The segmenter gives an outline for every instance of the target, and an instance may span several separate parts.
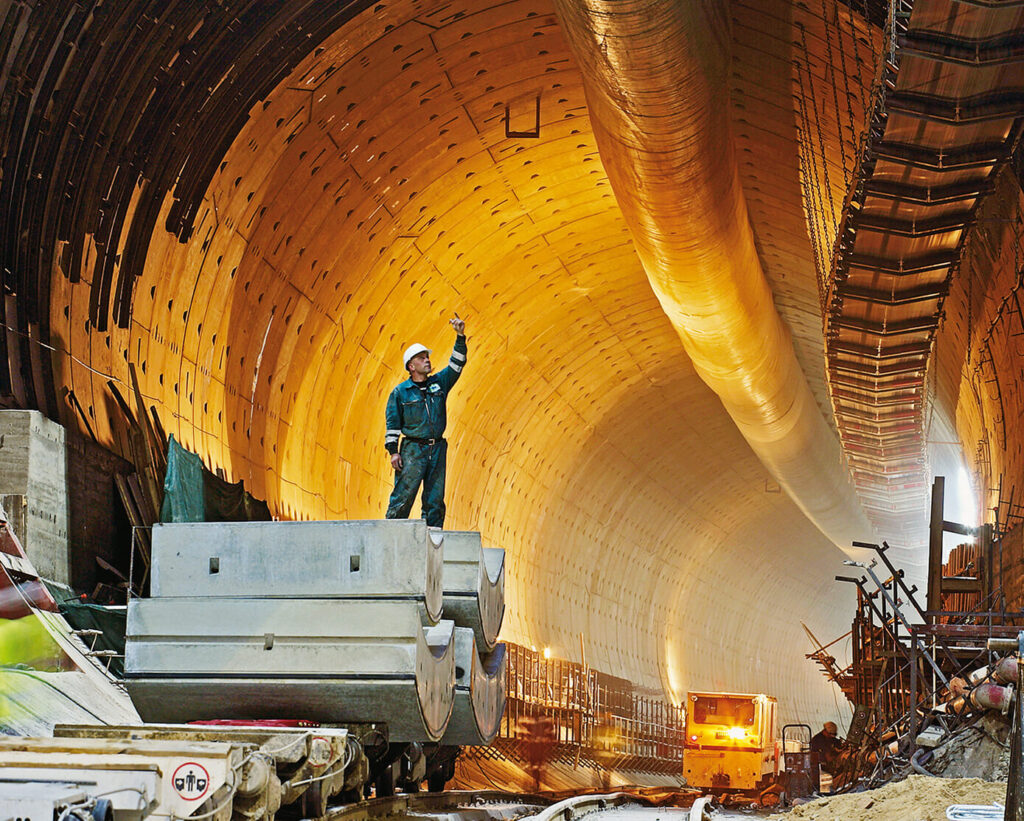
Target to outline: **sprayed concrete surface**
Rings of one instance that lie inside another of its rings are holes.
[[[795,807],[787,812],[770,816],[768,821],[913,821],[940,821],[946,818],[946,808],[953,804],[1002,805],[1005,798],[1006,784],[975,779],[946,779],[913,775],[903,781],[892,783],[875,790],[824,798]]]

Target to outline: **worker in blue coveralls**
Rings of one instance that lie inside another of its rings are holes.
[[[448,366],[436,374],[432,374],[431,351],[421,344],[415,344],[406,349],[403,359],[409,378],[394,388],[387,401],[385,445],[395,472],[395,483],[386,514],[387,519],[407,519],[422,482],[422,511],[428,527],[443,529],[446,508],[444,501],[447,443],[443,436],[446,426],[446,401],[450,391],[459,378],[466,361],[467,347],[465,335],[465,323],[457,314],[450,321],[457,335]]]

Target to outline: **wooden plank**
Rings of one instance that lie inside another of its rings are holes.
[[[146,406],[139,385],[136,368],[134,362],[129,362],[129,373],[138,411],[138,417],[140,426],[143,431],[147,450],[148,464],[153,465],[159,464],[159,454],[161,449],[149,415],[146,411]]]
[[[978,593],[982,592],[982,582],[978,578],[966,576],[944,576],[941,580],[941,589],[943,594]]]
[[[161,422],[155,405],[151,405],[150,410],[153,426],[155,431],[161,448],[160,453],[160,466],[162,475],[166,473],[167,461],[167,452],[168,438],[165,430]]]
[[[66,396],[71,405],[75,409],[87,431],[94,442],[99,442],[93,429],[87,414],[81,405],[74,391],[65,387]]]
[[[127,481],[133,500],[140,515],[142,525],[146,526],[150,526],[157,520],[156,512],[152,505],[152,501],[144,487],[144,482],[138,473],[128,475]]]
[[[129,422],[130,426],[136,427],[137,423],[133,412],[130,406],[124,398],[117,387],[116,383],[112,380],[108,380],[107,385],[119,407],[125,415]]]

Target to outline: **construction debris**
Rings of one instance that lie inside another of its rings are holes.
[[[945,821],[947,807],[960,804],[990,805],[994,803],[1002,804],[1005,798],[1006,784],[976,779],[949,779],[912,775],[904,780],[891,783],[878,789],[823,798],[800,805],[785,813],[769,817],[768,821],[890,821]]]
[[[1005,782],[1008,776],[1010,755],[1009,742],[1010,727],[1001,716],[985,715],[977,722],[954,736],[943,746],[937,749],[925,766],[932,774],[946,778],[980,777],[986,780]]]
[[[932,524],[934,533],[978,531],[979,542],[955,549],[946,562],[930,570],[928,610],[921,606],[917,587],[907,583],[887,555],[888,546],[854,542],[854,546],[874,551],[876,558],[871,563],[846,561],[859,575],[835,577],[857,587],[857,606],[850,634],[852,662],[843,668],[830,652],[837,640],[824,645],[807,630],[815,650],[806,657],[818,665],[826,677],[840,688],[855,709],[833,782],[835,791],[878,787],[912,773],[1005,780],[1008,770],[1007,742],[1018,674],[1017,635],[1022,630],[1020,614],[1007,609],[1006,600],[992,573],[1002,531],[991,527],[971,528],[940,519]]]

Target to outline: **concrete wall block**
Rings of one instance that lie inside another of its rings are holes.
[[[0,414],[0,495],[23,495],[26,500],[24,532],[18,534],[28,556],[42,576],[66,584],[70,582],[67,464],[64,428],[35,410],[2,410]]]

